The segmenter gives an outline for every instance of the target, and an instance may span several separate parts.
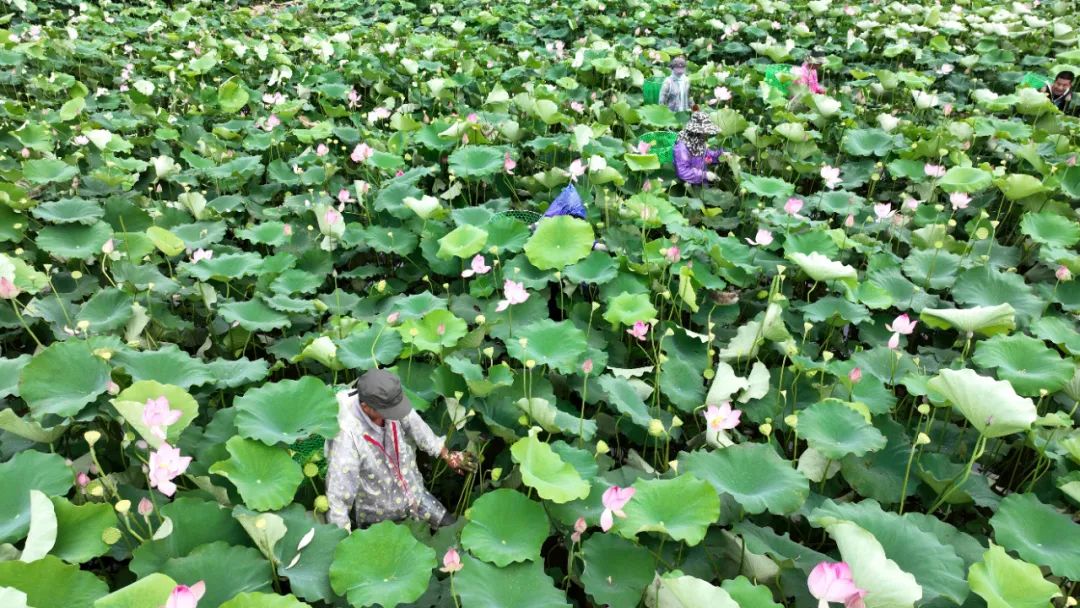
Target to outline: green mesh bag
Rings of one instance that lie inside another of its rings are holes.
[[[542,216],[540,213],[524,210],[512,210],[514,209],[495,213],[492,219],[496,217],[510,217],[518,220],[528,225],[538,222]]]
[[[673,162],[673,149],[679,134],[669,131],[657,131],[643,134],[639,140],[645,142],[652,144],[650,148],[649,152],[657,155],[661,164],[669,164]]]
[[[310,462],[314,462],[318,467],[320,475],[325,476],[327,471],[328,464],[324,454],[325,438],[316,435],[297,441],[291,445],[290,449],[293,453],[293,460],[302,466]]]
[[[659,97],[665,77],[654,77],[645,80],[643,84],[643,100],[645,104],[657,104],[659,101]]]
[[[765,67],[765,82],[774,89],[785,95],[788,93],[789,82],[780,81],[779,74],[789,72],[793,66],[785,64],[772,64]]]
[[[1032,72],[1029,72],[1024,74],[1020,82],[1019,86],[1024,87],[1029,87],[1037,89],[1042,89],[1049,85],[1051,81],[1050,79],[1043,75]]]

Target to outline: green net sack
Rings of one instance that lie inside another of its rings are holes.
[[[325,442],[324,438],[316,435],[296,442],[291,445],[290,449],[293,453],[293,460],[302,466],[310,462],[314,462],[318,467],[320,475],[325,476],[327,471],[327,463],[324,452]]]
[[[1051,81],[1049,78],[1043,75],[1032,72],[1029,72],[1024,74],[1024,75],[1020,82],[1020,87],[1029,87],[1037,89],[1042,89],[1049,85]]]
[[[658,104],[660,93],[665,77],[653,77],[645,80],[643,86],[643,100],[645,104]]]
[[[772,64],[765,67],[765,82],[774,89],[785,95],[788,93],[789,82],[782,81],[779,77],[780,74],[790,72],[792,66],[785,64]]]
[[[679,134],[669,131],[657,131],[643,134],[640,138],[641,141],[653,144],[649,151],[657,155],[661,164],[668,164],[673,162],[673,149]]]
[[[497,217],[510,217],[518,220],[528,225],[530,225],[540,220],[542,216],[540,213],[524,210],[508,210],[494,214],[493,219]]]

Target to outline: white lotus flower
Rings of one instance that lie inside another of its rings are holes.
[[[427,220],[439,207],[439,203],[438,199],[432,196],[426,195],[419,199],[411,197],[407,197],[403,199],[403,204],[415,213],[422,219]]]
[[[880,127],[887,132],[891,132],[899,123],[899,119],[891,114],[882,113],[877,116],[877,120]]]
[[[938,96],[924,91],[914,90],[912,93],[916,107],[920,109],[928,109],[937,106],[939,102]]]

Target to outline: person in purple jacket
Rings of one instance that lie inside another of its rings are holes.
[[[719,133],[719,129],[704,112],[695,111],[687,124],[679,134],[673,152],[673,159],[677,177],[686,184],[703,185],[716,178],[708,167],[714,164],[726,152],[722,149],[709,149],[707,145],[709,137]]]

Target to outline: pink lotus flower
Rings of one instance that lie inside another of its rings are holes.
[[[462,271],[462,277],[467,278],[474,276],[477,276],[485,274],[491,270],[490,266],[486,264],[484,256],[478,254],[472,259],[470,268]]]
[[[636,492],[636,488],[621,488],[618,486],[613,486],[606,490],[602,496],[602,501],[604,508],[600,520],[602,531],[607,532],[613,525],[613,515],[622,518],[626,517],[623,508],[629,502]]]
[[[355,187],[359,195],[365,195],[370,192],[371,186],[366,180],[361,180],[355,183]]]
[[[384,107],[379,107],[368,113],[368,122],[374,122],[388,118],[391,114],[390,110]]]
[[[636,150],[637,154],[648,154],[650,149],[653,144],[649,142],[644,141],[640,141],[637,145]]]
[[[573,111],[577,113],[582,113],[585,109],[584,104],[578,101],[571,101],[570,106]]]
[[[168,399],[164,396],[147,400],[142,412],[142,421],[150,430],[151,434],[163,440],[166,439],[166,434],[164,429],[178,421],[182,414],[182,411],[177,409],[170,409],[170,405]]]
[[[848,376],[849,380],[853,383],[857,383],[861,380],[862,374],[860,367],[855,367],[849,372]]]
[[[965,193],[961,192],[956,192],[951,194],[949,198],[951,206],[955,210],[961,210],[967,208],[971,200],[971,197]]]
[[[792,197],[787,200],[784,206],[784,211],[790,215],[798,215],[804,205],[804,201],[796,197]]]
[[[1067,267],[1063,265],[1059,265],[1055,271],[1055,275],[1058,281],[1067,281],[1071,279],[1072,275],[1070,271]]]
[[[579,517],[574,525],[574,531],[571,535],[572,542],[577,543],[581,542],[582,535],[587,529],[587,522],[583,517]]]
[[[275,114],[271,114],[265,121],[265,131],[271,131],[282,123],[280,120]]]
[[[394,325],[398,321],[399,317],[399,312],[394,312],[387,316],[386,321],[388,325]]]
[[[460,556],[454,547],[450,547],[446,552],[443,558],[443,566],[440,570],[446,573],[452,574],[460,571],[463,567]]]
[[[341,204],[347,203],[351,201],[351,196],[348,190],[343,188],[339,190],[337,195],[337,199]]]
[[[316,147],[316,154],[318,157],[322,157],[328,154],[330,150],[325,144],[321,143]]]
[[[792,73],[796,76],[796,81],[805,86],[814,94],[821,94],[825,92],[824,88],[819,85],[817,69],[808,63],[803,63],[802,66],[796,67],[792,69]]]
[[[182,457],[179,450],[164,442],[155,452],[151,452],[149,460],[149,479],[151,487],[156,488],[167,496],[171,496],[176,492],[177,486],[171,481],[183,473],[190,464],[192,457]]]
[[[374,149],[365,143],[358,143],[355,147],[350,156],[351,160],[357,163],[362,163],[369,159],[374,154]]]
[[[22,158],[29,158],[30,154],[31,154],[29,149],[25,147],[24,147],[20,150],[20,154]]]
[[[293,230],[291,225],[286,223],[283,227],[283,232],[284,236],[290,236],[293,234]]]
[[[286,100],[285,96],[281,92],[276,92],[271,94],[269,93],[263,95],[262,98],[263,103],[267,105],[275,105],[280,104],[285,102]]]
[[[89,138],[84,135],[79,135],[73,138],[73,143],[79,146],[86,146],[89,142]]]
[[[848,16],[853,16],[857,13],[857,9],[853,6],[848,5],[844,7],[844,13]]]
[[[404,175],[404,171],[400,169],[398,169],[395,174],[395,177],[400,177]]]
[[[586,375],[591,374],[594,368],[593,360],[590,358],[584,361],[582,365],[582,370]]]
[[[1066,160],[1066,164],[1071,167],[1076,166],[1077,162],[1077,155],[1073,154]]]
[[[843,180],[839,177],[841,169],[827,165],[826,165],[821,168],[820,173],[821,178],[825,181],[826,186],[831,189],[835,189],[838,184]]]
[[[206,590],[204,581],[201,581],[189,587],[185,585],[177,585],[173,590],[163,608],[196,608],[199,600],[204,596]]]
[[[585,174],[587,166],[581,159],[577,159],[570,164],[569,171],[572,181],[576,182],[577,178]]]
[[[139,501],[137,508],[138,513],[142,516],[145,517],[149,516],[154,510],[154,506],[152,502],[148,498],[144,497]]]
[[[756,234],[754,239],[747,238],[746,240],[750,245],[763,246],[761,247],[767,246],[773,242],[774,238],[771,232],[765,229],[759,229]]]
[[[356,88],[351,88],[348,93],[347,97],[349,106],[354,108],[360,103],[361,97],[359,93],[354,89]]]
[[[104,254],[108,254],[112,253],[115,249],[115,243],[113,239],[110,239],[104,243],[101,249]]]
[[[642,186],[642,188],[641,188],[643,192],[647,192],[651,191],[652,187],[652,180],[646,180]]]
[[[723,86],[719,86],[714,88],[714,95],[717,100],[722,101],[727,101],[731,99],[732,95],[728,88]]]
[[[862,608],[862,597],[867,593],[855,585],[849,565],[844,562],[835,563],[821,562],[811,572],[807,581],[808,588],[812,595],[819,600],[819,608],[828,608],[829,602],[843,602],[849,608]]]
[[[919,201],[911,197],[905,197],[903,203],[903,208],[909,210],[913,211],[917,210],[919,205]]]
[[[879,221],[886,220],[892,217],[895,213],[890,204],[886,203],[880,203],[873,206],[875,215]]]
[[[77,485],[81,488],[85,488],[89,484],[91,480],[87,474],[83,472],[79,472],[76,477],[76,481]]]
[[[946,63],[939,67],[939,72],[944,75],[947,75],[953,72],[955,68],[952,64]]]
[[[673,263],[678,262],[681,258],[681,253],[680,248],[674,245],[670,247],[663,250],[664,255],[668,262]]]
[[[849,228],[854,226],[855,222],[855,220],[854,215],[849,214],[845,219],[844,225]]]
[[[191,259],[192,263],[196,263],[204,260],[208,260],[212,259],[213,255],[213,250],[205,250],[200,248],[195,250],[192,254]]]
[[[898,348],[899,344],[900,334],[907,335],[912,334],[918,321],[911,321],[907,314],[902,314],[895,318],[891,325],[887,324],[885,328],[893,334],[888,343],[888,348],[893,349]]]
[[[642,321],[636,321],[632,327],[626,332],[640,341],[644,341],[648,332],[651,327],[649,324]]]
[[[507,151],[504,156],[503,167],[505,173],[512,175],[517,165],[516,161],[512,158],[510,153],[511,152]]]
[[[730,402],[725,401],[720,406],[710,405],[703,414],[706,419],[706,423],[709,429],[715,431],[729,430],[737,427],[743,411],[732,408]]]
[[[327,225],[332,226],[337,224],[341,222],[343,218],[340,212],[332,208],[326,210],[324,215],[324,219]]]
[[[944,105],[942,109],[943,113],[943,115],[947,117],[950,116],[953,110],[953,104],[949,103],[944,104]]]
[[[111,380],[109,380],[106,386],[108,394],[115,396],[121,391],[119,385]]]
[[[3,276],[0,280],[0,298],[7,299],[13,299],[19,295],[20,289],[9,279]]]
[[[499,301],[496,308],[496,312],[501,312],[507,309],[509,306],[523,303],[528,299],[529,294],[525,289],[522,283],[506,279],[503,287],[505,299]]]
[[[445,335],[446,331],[446,327],[445,324],[440,323],[437,327],[437,335],[441,336]]]
[[[939,165],[935,165],[927,162],[924,166],[924,172],[927,176],[935,178],[939,178],[944,176],[946,172],[945,166]]]

